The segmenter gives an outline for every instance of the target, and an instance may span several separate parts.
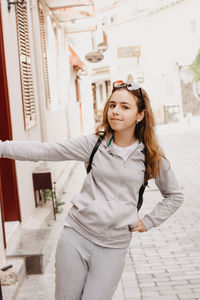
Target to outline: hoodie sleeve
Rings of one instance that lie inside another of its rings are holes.
[[[162,201],[158,202],[150,213],[145,215],[141,220],[144,224],[147,229],[148,230],[159,225],[169,218],[181,205],[183,202],[184,197],[180,187],[178,183],[174,173],[170,166],[170,163],[166,159],[162,158],[161,168],[159,177],[155,179],[155,183],[159,189],[163,197]]]
[[[7,158],[19,160],[24,161],[56,161],[73,160],[82,161],[87,163],[88,161],[96,140],[97,140],[97,136],[91,134],[89,135],[83,135],[76,138],[71,139],[64,141],[58,142],[52,143],[54,142],[47,142],[41,143],[43,142],[25,141],[10,141],[0,142],[0,158]]]

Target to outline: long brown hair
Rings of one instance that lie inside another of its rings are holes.
[[[145,177],[144,183],[146,183],[148,179],[159,177],[160,173],[161,161],[162,157],[166,158],[165,157],[160,148],[156,137],[155,130],[155,120],[153,112],[151,107],[149,98],[147,93],[142,87],[141,90],[127,91],[133,94],[137,100],[136,103],[138,108],[138,112],[145,110],[144,114],[144,118],[140,122],[136,124],[135,132],[135,136],[139,141],[144,143],[145,147],[145,164],[146,168]],[[109,124],[107,116],[109,105],[110,100],[112,95],[115,90],[113,90],[112,94],[106,102],[104,107],[103,114],[103,119],[100,125],[96,129],[96,135],[101,136],[103,135],[108,136],[113,133],[113,131]],[[120,89],[126,89],[126,87],[120,87]],[[141,91],[143,96],[141,98]]]

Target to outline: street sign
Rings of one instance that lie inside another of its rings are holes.
[[[137,57],[141,56],[141,50],[140,46],[130,46],[128,47],[121,47],[117,48],[118,58],[133,57]]]

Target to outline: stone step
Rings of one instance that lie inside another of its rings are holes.
[[[48,259],[50,251],[47,247],[49,235],[51,230],[47,228],[40,229],[21,229],[17,235],[13,244],[6,250],[7,258],[23,258],[25,263],[26,275],[34,274],[43,274],[46,266],[46,263]]]
[[[6,265],[12,264],[13,267],[8,271],[14,271],[17,275],[17,279],[18,279],[16,283],[11,285],[3,286],[2,285],[3,300],[12,300],[16,299],[17,294],[20,287],[23,283],[25,276],[26,271],[25,268],[25,263],[23,258],[19,259],[20,258],[11,258],[6,260]]]

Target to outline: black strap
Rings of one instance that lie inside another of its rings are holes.
[[[92,167],[91,165],[92,165],[93,158],[101,143],[102,142],[102,138],[100,137],[99,137],[93,149],[89,159],[89,163],[87,169],[87,173],[89,173]]]
[[[93,158],[100,145],[102,141],[102,139],[103,138],[99,137],[93,149],[89,159],[89,163],[87,169],[87,173],[89,173],[92,167],[92,164]],[[147,183],[146,183],[142,185],[139,191],[139,196],[137,206],[138,211],[139,211],[143,203],[143,196],[145,189],[147,185]]]
[[[142,206],[143,202],[143,196],[145,189],[147,185],[147,183],[145,184],[143,184],[140,189],[139,192],[139,196],[137,206],[138,212]]]

